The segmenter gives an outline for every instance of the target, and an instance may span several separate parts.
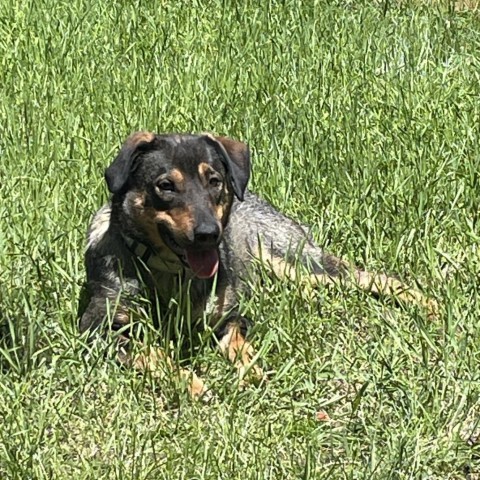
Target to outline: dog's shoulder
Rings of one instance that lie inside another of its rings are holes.
[[[94,251],[101,248],[107,244],[110,236],[111,222],[111,216],[112,208],[110,203],[107,203],[100,208],[93,216],[90,223],[87,233],[87,251]]]
[[[129,276],[133,275],[135,271],[132,259],[132,255],[124,241],[120,230],[112,220],[112,207],[109,202],[100,208],[93,216],[87,232],[87,246],[85,254],[87,273],[89,278],[93,280],[100,280],[106,277],[110,279],[115,278],[122,273]]]

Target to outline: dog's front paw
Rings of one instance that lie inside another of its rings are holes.
[[[135,357],[133,364],[136,369],[144,372],[148,372],[158,378],[164,378],[166,375],[171,376],[172,374],[182,381],[188,392],[193,399],[200,399],[203,401],[209,401],[212,396],[202,379],[193,372],[176,366],[170,358],[166,355],[164,351],[158,348],[151,348],[140,354]]]
[[[439,318],[439,306],[438,302],[434,299],[430,298],[427,298],[425,302],[425,306],[427,311],[427,316],[429,320],[435,320]]]
[[[194,373],[186,370],[181,370],[181,375],[187,382],[187,389],[191,397],[196,400],[200,400],[203,402],[207,403],[211,401],[213,397],[211,390],[209,390],[203,380]]]
[[[252,384],[259,385],[267,381],[267,377],[262,368],[258,365],[252,362],[245,364],[239,362],[236,366],[238,374],[238,382],[239,388],[244,388],[248,385]]]

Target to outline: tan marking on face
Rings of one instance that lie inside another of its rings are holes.
[[[182,234],[186,234],[193,230],[193,226],[194,222],[193,217],[193,209],[189,206],[185,206],[187,207],[181,208],[177,207],[170,210],[164,211],[157,211],[155,217],[156,221],[162,223],[166,224],[171,229],[173,233],[177,232]]]
[[[202,179],[206,179],[206,178],[209,172],[210,173],[214,172],[214,169],[209,164],[205,162],[201,162],[198,166],[198,170],[199,174]]]
[[[224,187],[224,191],[221,202],[216,208],[217,214],[217,218],[219,218],[223,226],[225,227],[228,221],[233,201],[233,193],[229,190],[227,182],[225,182]]]
[[[125,201],[127,205],[126,209],[129,211],[130,217],[136,227],[146,234],[151,244],[157,249],[159,254],[166,259],[170,258],[175,260],[176,256],[165,243],[158,231],[156,217],[158,212],[153,208],[145,206],[146,193],[141,191],[132,191],[127,194]]]
[[[180,190],[184,188],[185,182],[185,178],[184,174],[181,170],[177,169],[172,169],[169,174],[169,176],[175,184],[178,190],[179,189]]]
[[[230,210],[231,204],[233,200],[233,195],[229,192],[227,184],[224,181],[224,191],[222,195],[222,200],[220,204],[214,206],[214,212],[217,219],[223,227],[226,224]],[[198,170],[200,178],[204,181],[204,185],[208,183],[208,175],[216,171],[209,164],[205,162],[201,162],[198,166]]]
[[[223,222],[225,214],[225,206],[222,204],[218,204],[220,205],[216,205],[214,209],[216,218],[223,224],[225,222]]]
[[[127,207],[134,222],[147,236],[151,244],[158,250],[162,257],[175,259],[176,255],[169,248],[159,233],[158,227],[159,223],[168,228],[174,237],[187,237],[191,236],[194,226],[193,213],[193,208],[189,207],[181,208],[177,207],[166,211],[159,211],[151,207],[145,207],[146,193],[141,191],[135,192],[130,191],[126,196]]]
[[[231,208],[231,203],[226,204],[222,203],[221,204],[214,206],[215,215],[218,220],[224,229],[226,226],[228,221]]]

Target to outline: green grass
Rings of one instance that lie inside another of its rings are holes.
[[[480,434],[480,349],[479,278],[480,132],[480,18],[476,12],[456,12],[452,6],[383,2],[280,1],[276,2],[116,2],[3,0],[0,11],[0,479],[24,479],[461,479],[480,475],[480,446],[467,438]],[[105,358],[103,345],[86,348],[76,329],[76,307],[84,276],[83,257],[85,232],[90,216],[108,198],[102,174],[128,133],[140,129],[158,131],[212,131],[248,141],[253,151],[253,189],[292,216],[312,225],[313,236],[330,251],[371,270],[395,272],[438,299],[442,309],[438,321],[428,322],[420,311],[390,307],[349,289],[321,290],[314,302],[306,299],[300,287],[270,281],[244,307],[256,322],[255,343],[268,367],[271,380],[265,385],[236,391],[234,372],[215,350],[201,344],[194,361],[216,396],[208,405],[190,401],[175,382],[138,376]],[[316,413],[326,411],[330,421],[317,421]]]

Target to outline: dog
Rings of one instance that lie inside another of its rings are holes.
[[[132,331],[132,313],[136,305],[135,299],[146,289],[151,300],[164,313],[182,286],[189,285],[189,299],[192,317],[201,317],[209,304],[211,323],[217,337],[220,350],[237,367],[241,380],[249,372],[261,379],[264,373],[252,359],[256,353],[247,338],[249,322],[239,309],[239,298],[248,293],[247,279],[256,273],[252,263],[260,261],[274,276],[293,279],[299,275],[312,287],[340,282],[352,284],[375,295],[392,295],[397,302],[413,302],[425,309],[430,316],[436,315],[437,306],[434,300],[407,286],[397,279],[383,274],[372,274],[353,267],[343,260],[325,252],[311,240],[307,227],[285,216],[247,189],[250,173],[250,154],[247,144],[229,138],[203,134],[158,134],[147,132],[136,132],[127,138],[113,162],[105,171],[105,179],[112,198],[94,216],[88,231],[85,257],[88,295],[87,305],[80,319],[80,332],[116,332],[119,361],[140,370],[156,371],[161,363],[187,380],[189,392],[194,397],[200,397],[208,391],[204,382],[191,371],[176,368],[161,349],[153,348],[136,355],[131,353]]]

